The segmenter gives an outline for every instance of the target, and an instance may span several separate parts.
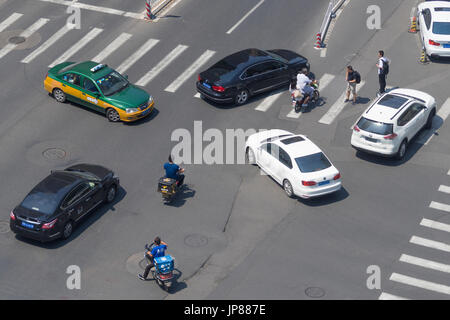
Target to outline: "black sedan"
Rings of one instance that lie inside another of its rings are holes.
[[[221,103],[233,103],[240,105],[246,103],[249,97],[278,87],[287,86],[292,78],[294,78],[301,69],[305,67],[309,70],[309,64],[306,58],[292,51],[281,49],[268,50],[252,49],[247,49],[233,54],[226,57],[198,75],[197,90],[204,98]]]
[[[110,170],[99,165],[83,164],[78,164],[63,170],[54,171],[36,186],[32,190],[25,198],[10,214],[10,226],[12,231],[23,236],[44,242],[59,238],[68,239],[71,234],[76,223],[102,203],[111,203],[115,198],[119,185],[119,178]]]

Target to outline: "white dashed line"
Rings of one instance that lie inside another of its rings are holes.
[[[117,72],[121,73],[125,72],[129,68],[138,60],[157,44],[160,40],[154,39],[149,39],[137,50],[130,56],[117,68],[116,69]]]
[[[231,28],[225,33],[229,34],[232,33],[247,17],[261,5],[264,1],[265,0],[262,0],[254,7],[242,18]]]
[[[450,295],[450,287],[448,286],[427,281],[411,277],[396,273],[393,273],[390,278],[391,281],[393,281],[417,287],[428,290]]]
[[[179,45],[173,49],[170,53],[165,56],[163,60],[162,60],[154,67],[136,82],[136,84],[140,86],[144,86],[146,85],[152,80],[162,71],[174,60],[184,51],[189,47],[185,45]]]
[[[70,48],[58,58],[51,64],[48,66],[51,68],[58,64],[59,64],[66,61],[96,37],[104,30],[99,28],[94,28],[80,40]]]

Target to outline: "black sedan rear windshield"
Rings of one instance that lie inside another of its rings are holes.
[[[60,201],[58,194],[49,193],[38,191],[33,191],[25,198],[21,204],[21,206],[27,209],[39,212],[46,215],[50,215],[54,213]]]
[[[319,171],[323,170],[330,167],[332,165],[331,164],[324,154],[322,152],[318,152],[320,153],[317,153],[297,158],[295,160],[301,172],[305,173]]]
[[[381,122],[377,122],[372,120],[370,120],[363,117],[358,121],[357,125],[359,129],[372,133],[382,135],[388,135],[393,133],[393,124],[389,124]]]

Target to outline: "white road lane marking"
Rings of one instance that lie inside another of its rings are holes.
[[[127,41],[132,37],[132,35],[127,33],[123,33],[120,35],[114,40],[104,49],[96,56],[90,60],[97,62],[103,62],[110,54],[116,50]]]
[[[201,97],[200,93],[197,93],[193,96],[196,98],[201,98]]]
[[[129,68],[138,60],[157,44],[160,40],[156,39],[149,39],[137,50],[131,55],[117,68],[116,69],[117,72],[121,73],[125,72]]]
[[[432,201],[429,206],[431,208],[432,208],[443,211],[450,212],[450,205],[444,204],[438,202]]]
[[[444,264],[429,260],[416,257],[404,254],[402,254],[399,260],[403,262],[415,265],[422,267],[439,271],[447,273],[450,273],[450,265]]]
[[[165,91],[170,92],[174,92],[186,81],[190,78],[197,72],[199,68],[205,64],[216,52],[211,50],[207,50],[198,58],[179,76],[167,87],[166,86]]]
[[[27,38],[29,37],[49,21],[49,19],[41,18],[40,19],[36,21],[36,22],[21,33],[20,34],[21,37]],[[17,45],[15,44],[9,43],[3,47],[0,51],[0,59],[15,49]]]
[[[46,50],[52,45],[65,35],[70,29],[66,27],[68,26],[64,26],[54,34],[40,46],[21,61],[23,63],[28,63],[35,59],[35,58]]]
[[[48,66],[51,68],[58,64],[59,64],[66,61],[79,51],[92,40],[100,34],[103,30],[103,29],[98,28],[94,28],[80,40],[70,48],[58,58],[51,64]]]
[[[327,48],[322,48],[320,52],[320,57],[322,58],[326,57]]]
[[[393,281],[417,287],[428,290],[450,295],[450,287],[445,285],[435,283],[411,277],[396,273],[393,273],[390,278],[391,281]]]
[[[440,185],[439,189],[437,190],[441,192],[450,194],[450,186]]]
[[[409,300],[409,299],[394,295],[388,293],[382,292],[379,297],[378,300]]]
[[[2,22],[0,24],[0,32],[4,31],[4,30],[12,24],[21,17],[24,15],[20,13],[13,13],[6,19]]]
[[[445,121],[449,115],[450,113],[450,98],[447,98],[447,99],[438,111],[437,114],[440,117]]]
[[[410,244],[411,243],[431,248],[438,250],[441,250],[446,252],[450,252],[450,245],[444,243],[415,236],[412,236],[410,240]]]
[[[184,51],[189,47],[185,45],[179,45],[176,47],[168,54],[155,66],[137,81],[136,84],[140,86],[145,86],[152,80],[163,70],[174,60]]]
[[[269,109],[272,105],[283,93],[284,92],[281,92],[274,94],[265,98],[255,109],[255,110],[265,112]]]
[[[447,224],[424,218],[421,222],[420,225],[431,228],[439,230],[449,232],[450,234],[450,225],[448,224]]]
[[[144,15],[141,13],[137,13],[124,11],[106,7],[91,5],[78,2],[62,0],[41,0],[39,1],[69,6],[77,7],[77,8],[89,10],[103,13],[116,15],[120,15],[137,19],[143,19]]]
[[[328,125],[331,124],[344,108],[347,104],[348,103],[344,103],[344,99],[346,98],[346,89],[334,104],[330,108],[325,114],[319,121],[319,123],[326,124]],[[357,90],[361,90],[361,88],[365,85],[365,81],[361,80],[360,84],[357,85]],[[351,106],[350,102],[349,103]]]
[[[244,21],[244,20],[264,2],[264,0],[262,0],[256,5],[242,18],[231,28],[225,33],[230,34]]]

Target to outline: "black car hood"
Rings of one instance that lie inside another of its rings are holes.
[[[47,222],[51,216],[47,214],[42,213],[38,211],[28,209],[19,205],[13,211],[16,217],[20,216],[22,218],[28,219],[37,220],[41,222]]]
[[[104,167],[99,165],[87,164],[77,164],[65,169],[66,170],[71,171],[69,170],[77,171],[88,172],[93,174],[97,176],[99,179],[104,180],[105,177],[111,173],[112,173],[112,171]]]
[[[267,50],[267,51],[275,54],[280,56],[288,61],[289,64],[294,64],[303,63],[307,62],[307,59],[304,57],[292,51],[283,49],[274,49],[270,50]]]

